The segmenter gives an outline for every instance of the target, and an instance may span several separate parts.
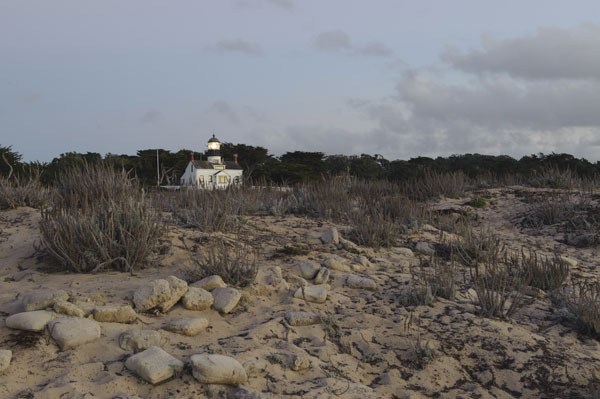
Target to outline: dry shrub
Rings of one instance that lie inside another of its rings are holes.
[[[523,250],[521,256],[521,264],[525,272],[531,276],[531,285],[545,291],[551,291],[561,287],[568,277],[569,271],[569,264],[561,258],[557,253],[551,258],[538,256],[535,251],[531,251],[528,256]]]
[[[122,174],[109,167],[103,166],[94,166],[69,171],[64,175],[65,180],[58,183],[63,193],[55,199],[50,208],[43,210],[40,224],[41,246],[62,268],[77,272],[97,272],[109,266],[121,270],[133,271],[144,266],[155,259],[161,249],[159,240],[166,228],[159,212],[153,209],[143,194],[130,179],[125,179]],[[73,180],[77,176],[81,177],[84,183],[79,188]],[[94,180],[102,187],[91,187],[86,184]],[[96,173],[100,176],[87,176],[88,173]],[[91,192],[86,191],[86,187],[90,188]]]
[[[574,283],[570,290],[564,290],[562,299],[566,302],[567,309],[576,315],[584,331],[596,336],[600,336],[600,281],[581,281]]]
[[[194,265],[187,271],[197,280],[213,275],[219,275],[226,284],[240,287],[245,287],[254,282],[258,271],[258,261],[260,254],[260,249],[247,243],[242,243],[230,241],[215,241],[210,243],[206,255],[197,255],[192,258]]]
[[[242,214],[242,210],[239,199],[237,201],[232,194],[232,190],[184,190],[177,193],[177,205],[174,209],[174,216],[186,226],[193,227],[205,232],[228,231],[236,230],[240,225],[240,219]]]
[[[52,190],[40,183],[39,175],[36,173],[27,178],[14,176],[9,179],[0,179],[0,209],[12,209],[25,206],[36,208],[42,208],[50,202],[52,194]]]
[[[442,196],[453,198],[457,198],[463,196],[467,188],[468,178],[461,172],[444,173],[432,171],[426,171],[422,177],[412,179],[406,182],[402,186],[402,191],[408,198],[419,201],[425,201],[438,198]]]
[[[578,213],[590,207],[589,198],[579,195],[577,199],[568,194],[559,194],[551,194],[542,201],[536,202],[531,206],[530,210],[523,220],[523,225],[535,228],[538,228],[544,225],[553,225],[571,221],[575,218]]]
[[[547,167],[534,171],[533,175],[529,179],[528,184],[533,187],[541,188],[570,189],[587,187],[592,182],[583,179],[569,169],[561,170],[556,167]]]

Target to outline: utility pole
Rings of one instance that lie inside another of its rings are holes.
[[[159,151],[157,148],[156,152],[157,166],[157,188],[161,187],[160,186],[160,178],[159,161]]]

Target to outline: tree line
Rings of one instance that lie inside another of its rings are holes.
[[[264,147],[242,144],[222,143],[221,152],[226,160],[233,160],[235,153],[247,179],[254,182],[261,181],[277,184],[293,184],[341,175],[348,175],[366,179],[386,179],[392,181],[400,181],[422,177],[428,173],[461,172],[471,178],[494,177],[500,179],[515,175],[529,176],[545,169],[554,168],[562,171],[567,170],[582,178],[593,178],[600,175],[600,161],[595,163],[563,153],[533,154],[516,159],[506,155],[499,156],[476,154],[453,155],[448,157],[417,157],[406,160],[388,160],[380,155],[327,155],[321,152],[292,151],[278,157],[271,154]],[[193,153],[195,160],[202,160],[205,154],[183,149],[176,152],[162,149],[149,149],[137,151],[136,155],[112,154],[66,152],[46,163],[21,161],[23,156],[8,146],[0,146],[0,175],[5,177],[12,173],[16,177],[36,174],[44,184],[53,184],[62,171],[72,166],[84,163],[108,162],[119,168],[123,168],[136,176],[143,185],[155,186],[159,180],[161,185],[177,185]],[[157,177],[157,150],[160,166]]]

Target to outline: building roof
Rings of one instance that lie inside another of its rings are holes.
[[[213,164],[211,162],[205,161],[192,161],[196,169],[215,169]],[[224,161],[225,169],[236,170],[241,170],[242,168],[240,165],[232,161]]]
[[[215,143],[220,143],[220,141],[216,138],[214,134],[213,135],[211,139],[209,139],[208,143],[217,142]]]

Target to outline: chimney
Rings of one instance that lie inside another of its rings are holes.
[[[238,154],[234,154],[234,163],[237,164],[238,164]]]
[[[194,153],[192,150],[191,155],[191,161],[194,162]]]

